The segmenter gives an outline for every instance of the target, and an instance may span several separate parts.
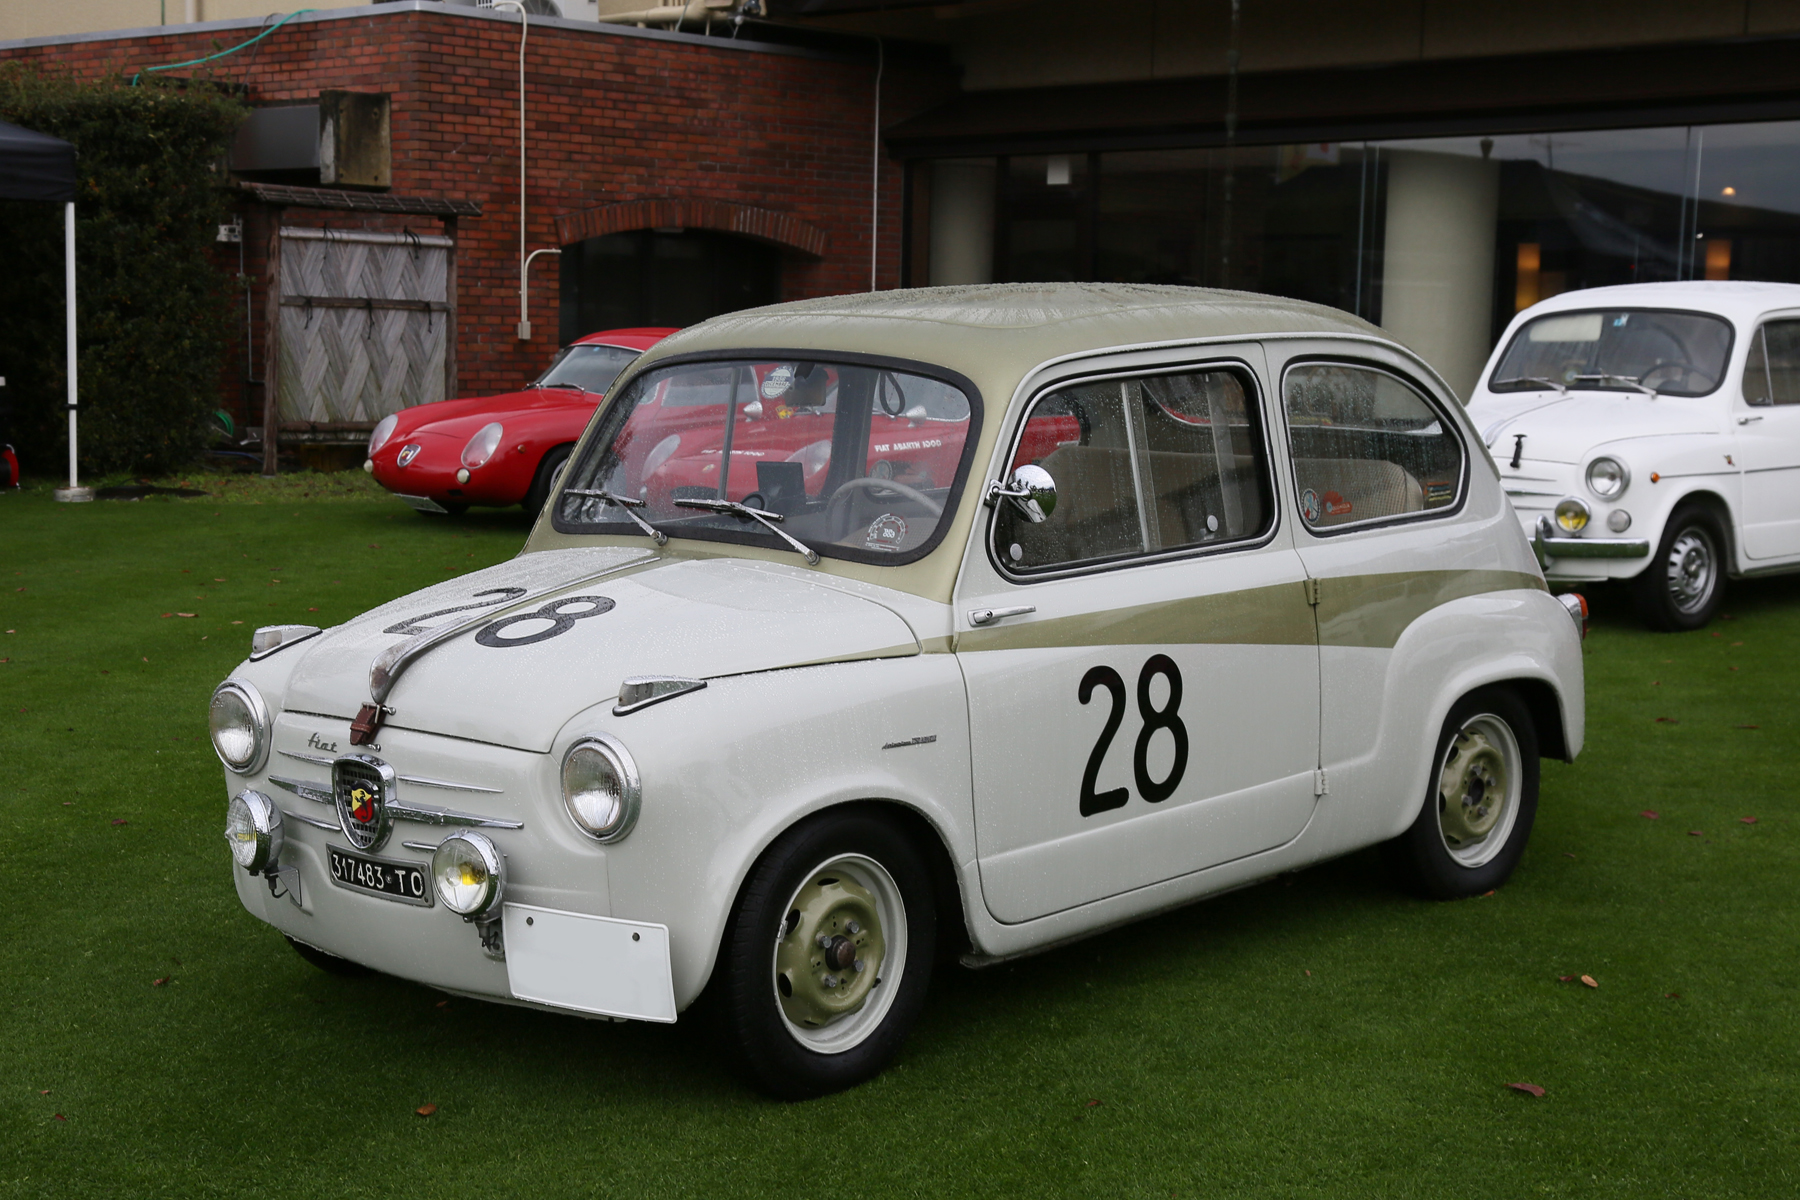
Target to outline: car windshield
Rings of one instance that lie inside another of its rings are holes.
[[[750,359],[670,365],[640,374],[608,406],[582,457],[567,474],[553,518],[564,531],[646,535],[634,517],[667,535],[795,549],[787,537],[824,556],[890,564],[910,560],[935,546],[943,513],[953,508],[975,435],[975,415],[968,392],[955,384],[909,371],[810,359]],[[695,507],[732,501],[763,516]]]
[[[530,386],[537,387],[570,387],[596,394],[603,394],[625,367],[639,355],[640,351],[615,346],[592,344],[578,344],[564,348],[547,371]]]
[[[1493,392],[1541,390],[1561,386],[1685,396],[1700,396],[1716,390],[1724,374],[1732,340],[1731,324],[1717,316],[1694,312],[1619,309],[1567,312],[1541,316],[1525,324],[1514,336],[1492,374],[1487,388]]]

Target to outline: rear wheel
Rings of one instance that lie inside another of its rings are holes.
[[[1691,504],[1678,509],[1668,521],[1655,555],[1644,572],[1630,581],[1631,596],[1641,617],[1651,628],[1666,631],[1686,631],[1700,628],[1709,622],[1723,600],[1726,538],[1717,516],[1708,508]]]
[[[321,950],[284,934],[288,943],[306,962],[327,973],[346,978],[366,977],[374,973],[370,968]]]
[[[572,444],[551,448],[543,457],[522,505],[525,512],[534,518],[541,513],[546,502],[558,483],[572,451]]]
[[[749,874],[726,932],[717,969],[719,1021],[727,1046],[754,1081],[776,1097],[802,1100],[846,1088],[876,1075],[895,1055],[922,1008],[934,959],[936,915],[928,867],[915,845],[892,825],[864,809],[828,812],[801,824],[770,848]]]
[[[1487,688],[1470,694],[1452,707],[1439,740],[1426,799],[1412,827],[1383,847],[1392,868],[1409,889],[1433,899],[1451,899],[1482,894],[1505,883],[1521,857],[1535,817],[1539,783],[1538,741],[1529,712],[1514,693],[1505,688]]]

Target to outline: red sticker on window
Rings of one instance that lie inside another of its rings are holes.
[[[1322,498],[1325,513],[1332,516],[1349,514],[1352,510],[1352,504],[1335,491],[1327,491]]]

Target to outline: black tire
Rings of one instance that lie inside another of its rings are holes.
[[[574,447],[571,443],[548,450],[541,460],[531,486],[522,502],[522,509],[534,519],[541,513],[558,479],[561,469],[567,462]]]
[[[1642,619],[1650,628],[1662,631],[1690,631],[1707,625],[1723,600],[1727,567],[1725,533],[1716,514],[1704,505],[1690,504],[1678,508],[1670,517],[1656,551],[1645,570],[1629,582],[1633,602]]]
[[[924,855],[896,826],[867,808],[845,808],[817,815],[790,830],[761,856],[744,883],[724,935],[708,1001],[726,1050],[753,1082],[778,1099],[801,1100],[842,1090],[875,1076],[893,1059],[922,1009],[935,957],[936,911],[931,877]],[[856,916],[875,913],[874,926]],[[843,1006],[835,1016],[823,1006]]]
[[[289,945],[309,964],[329,974],[345,978],[361,978],[375,974],[370,968],[326,952],[290,937],[284,935]]]
[[[1398,878],[1410,891],[1428,898],[1446,900],[1479,895],[1503,885],[1518,864],[1534,823],[1539,787],[1538,738],[1528,709],[1510,689],[1492,686],[1469,694],[1452,707],[1438,740],[1426,797],[1416,820],[1406,832],[1384,844],[1383,851]],[[1504,789],[1501,809],[1486,804],[1497,787]]]

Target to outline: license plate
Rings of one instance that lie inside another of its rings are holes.
[[[433,904],[426,868],[420,864],[370,857],[328,845],[328,866],[332,882],[340,887],[414,905],[429,907]]]

